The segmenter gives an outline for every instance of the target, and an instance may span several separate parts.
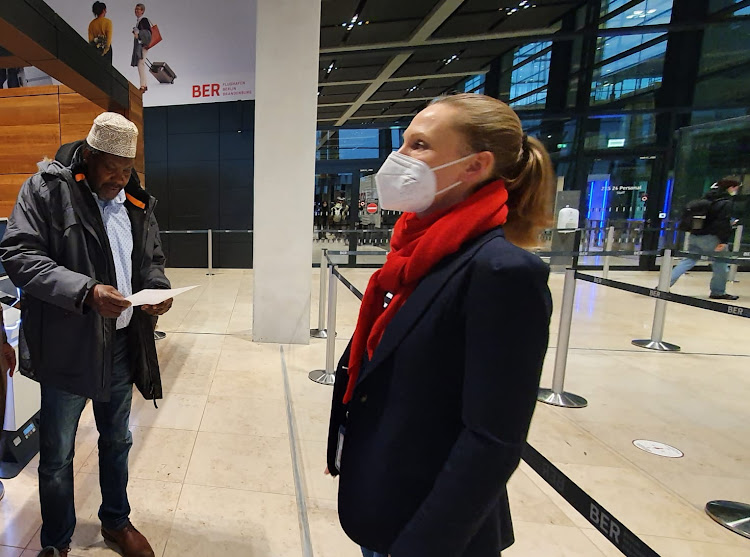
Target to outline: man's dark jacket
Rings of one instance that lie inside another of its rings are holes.
[[[117,287],[115,266],[108,238],[96,200],[82,175],[86,171],[81,155],[83,141],[62,145],[54,161],[40,164],[40,172],[28,179],[22,187],[0,246],[0,257],[13,283],[22,290],[22,326],[19,343],[19,366],[21,373],[46,385],[98,401],[109,401],[114,352],[116,320],[103,317],[83,302],[96,283]],[[156,200],[141,188],[134,171],[125,189],[127,197],[125,204],[131,222],[133,238],[132,269],[132,292],[147,288],[170,289],[170,284],[164,273],[165,262],[154,212]],[[163,395],[153,332],[155,320],[136,306],[128,331],[131,363],[134,383],[146,399],[159,399]]]
[[[712,202],[706,220],[706,226],[701,230],[693,233],[697,235],[713,235],[719,238],[720,244],[728,244],[731,238],[732,232],[731,219],[732,215],[733,203],[732,197],[728,192],[715,189],[711,189],[703,197]]]

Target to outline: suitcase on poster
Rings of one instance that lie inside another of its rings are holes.
[[[166,62],[154,62],[150,63],[149,70],[156,79],[161,83],[173,83],[176,78],[176,74],[169,66]]]

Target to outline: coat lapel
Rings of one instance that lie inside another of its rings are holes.
[[[94,237],[102,250],[104,246],[94,223],[92,222],[88,211],[79,210],[79,208],[87,205],[96,204],[89,191],[84,191],[84,188],[89,189],[86,185],[76,181],[71,172],[67,168],[62,171],[63,177],[68,184],[73,200],[73,207],[80,221],[85,229]],[[91,199],[86,198],[87,194]]]
[[[408,333],[417,323],[431,303],[451,277],[471,260],[478,250],[487,242],[498,237],[505,237],[501,228],[497,228],[485,234],[473,242],[465,252],[444,264],[439,265],[439,268],[427,275],[387,326],[383,336],[373,355],[372,360],[363,367],[358,382],[362,381],[389,357],[393,351],[397,348]]]

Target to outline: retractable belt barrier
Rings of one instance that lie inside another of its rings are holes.
[[[724,263],[737,264],[747,263],[750,264],[750,252],[746,251],[742,252],[728,252],[731,253],[737,253],[737,256],[723,255],[710,255],[694,252],[677,251],[673,253],[673,257],[680,257],[705,261],[715,261]],[[724,252],[716,252],[719,253],[726,253]]]
[[[700,299],[688,296],[680,295],[669,292],[631,284],[577,272],[575,274],[576,279],[617,289],[637,294],[667,301],[717,312],[741,317],[750,318],[750,308]]]
[[[360,301],[363,300],[364,295],[347,279],[339,272],[337,267],[333,266],[333,275],[339,279]]]
[[[522,457],[524,461],[572,506],[601,533],[622,553],[628,557],[659,557],[659,555],[587,493],[533,447],[527,443],[522,450]]]
[[[523,447],[521,457],[528,465],[616,547],[625,557],[661,557],[647,545],[619,520],[615,517],[527,442]],[[330,256],[338,253],[329,251],[327,255],[331,282],[329,286],[329,305],[332,298],[335,305],[336,293],[335,278],[345,286],[361,301],[365,295],[340,273],[338,269],[330,260]],[[333,369],[333,352],[335,348],[331,334],[328,338],[326,354],[327,370],[318,370],[311,372],[310,379],[323,384],[332,384],[336,374]],[[335,309],[329,306],[328,318],[328,331],[335,330]],[[324,374],[327,381],[321,381],[320,374]],[[351,252],[342,252],[347,255]]]

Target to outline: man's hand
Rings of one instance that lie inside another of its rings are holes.
[[[9,373],[10,377],[12,377],[16,368],[16,356],[15,351],[9,343],[5,342],[0,347],[0,371],[3,373]]]
[[[173,298],[171,298],[157,305],[143,305],[142,310],[150,315],[155,316],[159,316],[165,313],[170,310],[173,302]]]
[[[715,249],[716,252],[721,252],[726,250],[727,246],[727,244],[719,244]]]
[[[98,284],[89,293],[85,301],[85,303],[91,307],[104,317],[115,319],[119,317],[124,310],[131,306],[130,302],[126,300],[118,290],[111,286]]]

